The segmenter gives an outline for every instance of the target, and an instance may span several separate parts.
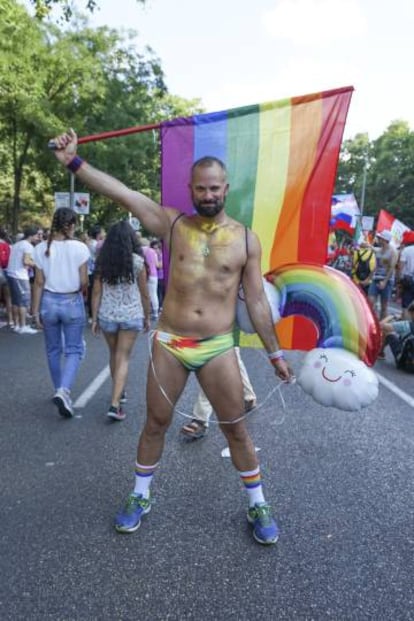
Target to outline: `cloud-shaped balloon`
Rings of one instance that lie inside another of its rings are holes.
[[[357,411],[371,404],[378,397],[378,380],[376,374],[354,354],[341,348],[316,348],[307,353],[305,357],[297,379],[299,384],[305,392],[311,396],[320,404],[329,407],[334,407],[347,411]]]
[[[373,402],[378,394],[378,380],[376,374],[369,368],[374,364],[381,346],[381,332],[378,320],[367,299],[357,286],[344,274],[327,266],[303,263],[282,265],[265,275],[263,282],[266,296],[271,309],[274,325],[283,317],[302,316],[313,322],[317,334],[316,348],[307,353],[298,375],[298,382],[304,391],[309,394],[320,404],[350,411],[357,411]],[[236,312],[236,320],[241,330],[249,334],[255,332],[246,307],[242,288],[240,287]]]

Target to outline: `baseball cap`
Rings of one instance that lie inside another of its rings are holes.
[[[414,244],[414,231],[410,231],[412,230],[408,231],[404,231],[402,238],[402,243],[406,245],[409,245]]]
[[[387,230],[384,230],[376,234],[377,237],[386,241],[389,242],[392,240],[392,236],[391,231]]]

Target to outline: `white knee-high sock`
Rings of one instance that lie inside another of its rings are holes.
[[[143,465],[137,462],[135,466],[135,480],[134,495],[141,495],[145,498],[149,498],[149,491],[153,476],[156,469],[159,463],[149,466]]]
[[[260,465],[257,468],[251,471],[239,472],[242,481],[248,495],[249,508],[256,504],[260,504],[265,502],[262,486],[260,470]]]

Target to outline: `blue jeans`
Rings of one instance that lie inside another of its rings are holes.
[[[86,317],[83,296],[79,293],[60,294],[44,291],[42,297],[40,311],[40,315],[44,330],[47,359],[50,373],[55,390],[61,388],[70,389],[75,380],[79,366],[84,356],[85,345],[83,338],[83,330],[86,323]],[[62,354],[64,358],[62,365]]]

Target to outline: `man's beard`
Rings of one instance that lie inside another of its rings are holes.
[[[225,202],[221,200],[217,199],[218,200],[207,202],[193,201],[194,207],[198,214],[203,217],[209,218],[213,218],[223,210]]]

